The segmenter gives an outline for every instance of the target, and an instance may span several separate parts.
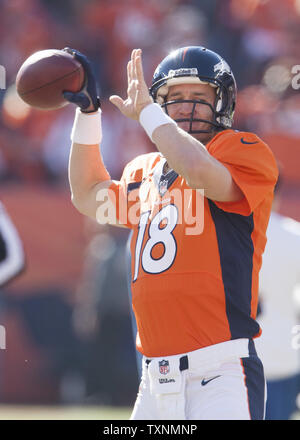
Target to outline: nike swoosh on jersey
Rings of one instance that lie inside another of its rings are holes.
[[[242,136],[241,141],[243,144],[254,144],[258,143],[258,141],[250,142],[249,142],[245,140],[244,139]]]
[[[201,383],[201,385],[205,386],[206,385],[213,380],[219,377],[220,377],[220,375],[216,375],[218,376],[215,376],[207,380],[205,380],[203,379]]]

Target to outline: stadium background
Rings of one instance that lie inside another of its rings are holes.
[[[143,49],[146,80],[150,84],[154,68],[171,49],[186,45],[202,45],[218,52],[229,62],[235,74],[239,91],[235,122],[236,128],[255,132],[269,144],[281,164],[283,180],[283,202],[280,209],[282,213],[300,221],[300,91],[292,87],[292,67],[300,63],[300,0],[84,0],[0,0],[0,64],[6,68],[6,90],[0,91],[0,164],[1,198],[20,232],[26,253],[26,270],[16,279],[0,291],[0,324],[6,327],[6,350],[0,350],[0,404],[52,406],[80,405],[82,409],[94,405],[122,408],[133,405],[138,386],[127,286],[126,244],[128,233],[120,228],[102,227],[82,217],[71,204],[67,178],[69,139],[75,108],[71,105],[57,111],[41,112],[27,107],[17,96],[14,83],[17,72],[24,60],[35,51],[50,48],[74,47],[87,55],[92,62],[101,88],[103,115],[103,156],[112,178],[118,179],[126,163],[136,155],[155,150],[136,122],[127,121],[107,100],[111,94],[126,95],[126,67],[132,48],[139,47]],[[116,413],[104,413],[108,419]]]

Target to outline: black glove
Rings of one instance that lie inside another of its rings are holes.
[[[83,67],[85,74],[84,86],[79,92],[75,93],[68,91],[64,91],[63,95],[66,100],[79,106],[82,112],[88,113],[97,111],[100,106],[100,100],[98,96],[96,80],[93,73],[91,65],[87,57],[76,50],[67,47],[62,49],[72,55],[75,59],[79,61]]]

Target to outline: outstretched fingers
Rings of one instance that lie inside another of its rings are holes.
[[[142,53],[141,49],[138,49],[136,54],[135,61],[136,78],[142,86],[143,85],[145,84],[143,69],[142,62]]]
[[[121,97],[114,95],[109,98],[111,103],[113,103],[124,115],[133,119],[138,120],[141,110],[147,105],[153,101],[149,94],[147,86],[145,82],[142,64],[142,49],[133,49],[130,59],[127,64],[127,80],[128,84],[127,95],[127,99],[123,100]]]
[[[130,60],[127,64],[127,73],[128,89],[133,79],[132,71],[133,69],[132,64],[132,60]]]
[[[131,56],[132,68],[132,79],[135,80],[137,79],[136,68],[136,57],[137,49],[133,49]]]
[[[109,97],[109,101],[113,104],[122,112],[124,108],[124,101],[120,96],[116,95],[113,95]]]

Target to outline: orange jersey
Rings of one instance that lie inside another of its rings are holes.
[[[270,215],[274,188],[278,175],[276,163],[272,153],[268,146],[254,134],[227,130],[216,135],[206,147],[209,153],[227,167],[236,183],[245,195],[239,202],[217,202],[206,198],[201,191],[191,189],[185,180],[173,170],[162,176],[165,160],[160,153],[151,153],[137,157],[125,167],[121,180],[112,184],[110,188],[116,202],[118,219],[134,230],[131,241],[132,271],[132,301],[138,329],[137,348],[144,356],[153,357],[183,353],[232,339],[257,337],[262,331],[255,320],[258,300],[258,277],[266,240],[265,234]]]

